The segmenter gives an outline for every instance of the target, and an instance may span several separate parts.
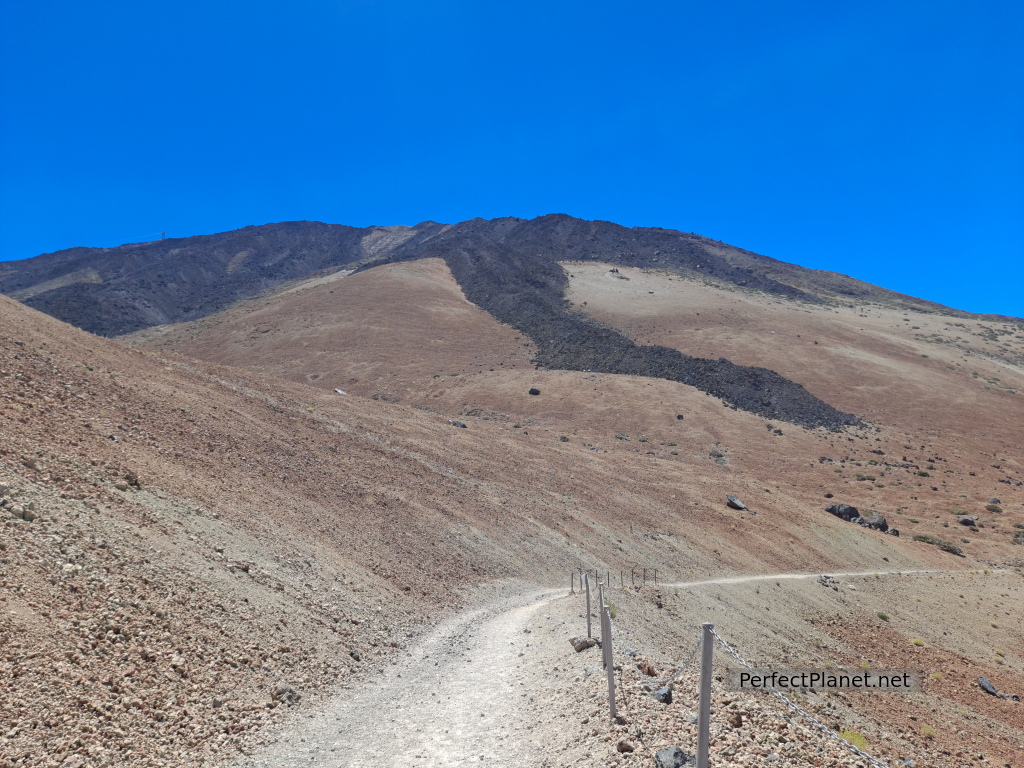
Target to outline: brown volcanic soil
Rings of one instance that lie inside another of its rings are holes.
[[[682,581],[749,572],[935,569],[1022,565],[1022,549],[1009,544],[1013,523],[1024,523],[1016,469],[1020,451],[1010,423],[975,411],[977,400],[939,401],[922,428],[891,405],[892,423],[862,411],[879,425],[839,434],[772,425],[678,383],[611,375],[529,370],[525,342],[465,302],[437,264],[400,264],[252,303],[274,325],[256,336],[245,335],[248,304],[187,330],[187,352],[209,356],[203,364],[97,339],[3,299],[0,344],[4,481],[15,491],[6,507],[33,499],[41,519],[26,524],[5,512],[2,582],[11,607],[0,613],[4,673],[16,681],[2,715],[13,726],[0,742],[0,757],[12,765],[48,765],[74,754],[90,765],[185,765],[206,755],[226,755],[263,737],[272,685],[283,680],[303,694],[303,703],[371,674],[409,646],[425,621],[480,599],[471,588],[499,579],[560,586],[572,567],[658,566],[663,578]],[[891,624],[901,643],[917,636],[948,656],[951,675],[979,670],[1010,691],[1024,665],[1019,617],[996,617],[996,597],[1019,595],[1018,574],[935,585],[918,590],[929,616],[957,615],[967,583],[982,602],[946,635],[927,635],[913,622]],[[771,660],[782,635],[803,653],[813,648],[815,613],[786,595],[768,604],[749,590],[732,623],[772,631],[742,644],[751,657]],[[880,510],[905,533],[898,539],[843,522],[822,512],[826,491],[842,501]],[[399,313],[418,341],[381,363],[383,330],[360,332],[361,316],[388,301],[380,326]],[[829,400],[857,412],[839,397],[892,397],[882,382],[852,364],[827,393]],[[294,349],[313,328],[332,321],[350,332],[324,335],[327,355],[293,370]],[[940,722],[954,722],[956,707],[974,705],[956,690],[928,699]],[[968,543],[962,560],[907,537],[918,531]],[[841,641],[864,642],[875,605],[865,605]],[[948,380],[1014,407],[1018,400],[951,372]],[[1000,623],[1002,660],[976,642],[991,620]],[[251,340],[249,371],[225,368],[221,357]],[[940,425],[947,422],[986,431],[987,449]],[[953,505],[982,516],[977,534],[955,524]],[[685,625],[711,614],[717,601],[692,603]],[[725,509],[724,493],[738,494],[757,515]],[[112,485],[130,472],[142,477],[142,488],[123,491]],[[649,653],[669,642],[669,631],[650,629]],[[799,305],[767,306],[774,324]],[[996,492],[1006,512],[989,514],[982,506]],[[814,392],[817,385],[794,364],[792,376]],[[894,371],[920,364],[911,356],[890,361]],[[275,369],[316,387],[266,377]],[[1020,740],[1020,722],[998,724]],[[328,304],[344,289],[353,303]],[[877,702],[856,702],[870,718]],[[481,337],[461,340],[466,323]]]
[[[435,376],[448,376],[492,369],[529,367],[533,346],[518,332],[495,321],[491,316],[466,300],[441,259],[426,259],[412,262],[393,264],[339,279],[317,278],[298,282],[276,296],[244,302],[220,314],[191,323],[143,330],[130,337],[134,342],[157,348],[170,348],[190,356],[245,367],[253,367],[285,379],[392,401],[403,401],[420,394]]]

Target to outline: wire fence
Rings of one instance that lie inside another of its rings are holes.
[[[662,688],[673,682],[691,666],[704,645],[706,639],[711,638],[730,657],[752,673],[758,671],[742,657],[736,649],[721,637],[711,624],[706,624],[691,651],[683,662],[679,663],[673,673],[665,678],[647,674],[634,660],[637,651],[625,647],[623,643],[628,634],[612,620],[609,609],[605,602],[605,589],[612,585],[599,582],[598,611],[601,617],[601,644],[609,679],[609,703],[612,720],[616,717],[615,711],[614,664],[612,654],[617,652],[652,688]],[[776,688],[767,688],[767,692],[782,702],[789,711],[781,714],[791,722],[795,722],[792,712],[815,730],[824,735],[876,768],[891,768],[888,764],[862,750],[819,721],[816,717],[802,708]],[[698,768],[707,768],[708,719],[706,715],[698,720]],[[701,679],[702,698],[709,698],[711,669],[711,653],[702,654]],[[590,627],[589,573],[585,572],[581,574],[581,590],[586,588],[588,595],[588,636]],[[701,701],[704,708],[708,703]]]

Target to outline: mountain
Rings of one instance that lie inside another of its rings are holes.
[[[538,269],[560,260],[594,260],[628,266],[676,270],[786,297],[810,301],[872,300],[924,311],[942,308],[935,304],[896,293],[839,274],[801,268],[693,234],[658,228],[626,227],[603,221],[585,221],[557,213],[530,220],[512,218],[476,219],[449,226],[427,221],[412,227],[354,227],[303,221],[251,226],[224,233],[122,245],[114,248],[73,248],[3,265],[0,275],[0,292],[71,324],[100,335],[115,336],[152,326],[197,319],[285,283],[320,271],[329,272],[397,259],[407,260],[463,251],[472,265],[476,249],[489,248],[515,254]]]
[[[250,227],[224,234],[101,249],[72,249],[24,261],[0,277],[0,290],[42,311],[94,333],[117,335],[157,325],[197,319],[298,277],[327,276],[341,268],[367,269],[382,264],[431,258],[443,258],[468,299],[529,337],[537,348],[535,363],[546,368],[637,375],[682,382],[758,415],[812,427],[837,428],[858,423],[858,416],[835,409],[771,369],[736,365],[724,358],[701,359],[663,345],[642,345],[578,312],[571,312],[564,296],[568,281],[559,261],[597,261],[624,266],[663,269],[807,303],[834,302],[838,297],[877,301],[924,311],[937,306],[832,274],[803,269],[690,234],[655,228],[628,228],[606,222],[589,222],[560,214],[533,219],[476,219],[451,226],[425,222],[414,227],[356,228],[305,222]]]
[[[502,597],[569,586],[569,572],[592,568],[613,576],[618,627],[635,651],[662,671],[691,652],[695,624],[708,620],[748,658],[770,668],[886,666],[926,671],[922,694],[807,694],[800,702],[831,730],[858,731],[885,762],[939,765],[984,755],[998,765],[1016,760],[1024,730],[1019,703],[980,690],[981,675],[1009,694],[1024,691],[1024,546],[1024,396],[1024,334],[1018,324],[950,311],[866,287],[864,299],[841,298],[793,268],[678,232],[674,267],[626,263],[632,230],[556,217],[348,232],[359,256],[267,287],[256,268],[245,278],[262,293],[230,304],[207,287],[210,310],[189,321],[146,327],[116,340],[99,337],[0,296],[0,666],[9,693],[0,702],[0,765],[216,765],[259,748],[280,728],[327,716],[328,749],[339,738],[333,709],[373,688],[469,734],[485,708],[459,710],[389,672],[422,659],[424,670],[462,668],[480,686],[507,684],[472,635]],[[492,702],[525,733],[528,725],[558,765],[607,766],[627,735],[641,751],[684,740],[688,710],[674,704],[641,721],[647,697],[631,682],[621,689],[638,736],[597,716],[604,679],[587,673],[597,656],[577,655],[565,640],[584,631],[577,594],[543,604],[551,622],[509,623],[494,641],[539,678]],[[605,332],[621,352],[615,364],[654,359],[717,361],[755,393],[742,404],[655,371],[581,370],[602,351],[588,343]],[[823,404],[857,421],[812,427],[757,413],[756,384],[783,381],[771,402]],[[716,690],[716,707],[733,700],[745,732],[783,719],[758,697]],[[883,516],[899,536],[854,524],[824,510],[837,502]],[[715,759],[726,767],[740,733],[723,722]],[[630,588],[630,570],[658,567],[662,585]],[[430,644],[451,620],[468,622],[448,649]],[[589,237],[619,244],[604,261],[588,251]],[[696,257],[716,249],[726,252],[712,277]],[[813,751],[818,734],[790,726],[784,732]],[[539,702],[536,720],[519,720],[518,700]],[[124,270],[117,290],[137,298],[136,280]],[[758,288],[733,268],[764,269]],[[94,267],[76,260],[47,281]],[[760,582],[705,583],[759,573]],[[780,745],[780,765],[804,765]],[[404,241],[375,251],[368,243],[393,237]],[[748,511],[727,507],[726,493],[740,497]],[[844,571],[870,574],[829,586]],[[289,758],[314,763],[302,744]],[[327,247],[309,263],[327,264]]]

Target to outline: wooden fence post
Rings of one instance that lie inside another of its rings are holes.
[[[702,626],[701,655],[701,672],[699,689],[697,752],[697,768],[708,768],[709,752],[709,734],[712,680],[713,633],[713,623],[705,622]]]

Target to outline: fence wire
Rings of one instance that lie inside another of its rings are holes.
[[[616,636],[624,637],[627,633],[611,621],[613,646],[621,655],[625,657],[636,672],[651,685],[660,688],[669,684],[686,671],[695,658],[700,649],[701,641],[699,634],[695,645],[685,661],[680,664],[672,665],[677,667],[676,671],[667,677],[661,678],[648,675],[633,661],[633,654],[627,649],[622,646]]]
[[[619,628],[609,615],[612,648],[625,658],[639,675],[653,686],[664,687],[681,675],[693,662],[701,648],[702,640],[700,635],[687,658],[674,673],[666,678],[656,678],[645,674],[633,660],[633,655],[619,642],[627,633]],[[818,731],[836,741],[853,753],[877,768],[891,768],[889,765],[860,749],[844,739],[837,733],[776,689],[772,688],[768,691]],[[724,650],[750,672],[758,672],[738,652],[712,628],[711,633]],[[604,606],[599,604],[599,610],[603,610]]]
[[[778,690],[773,688],[768,691],[783,702],[791,709],[811,724],[814,728],[838,741],[856,755],[866,760],[878,768],[890,768],[887,764],[867,753],[845,740],[834,731],[817,720],[813,715],[801,708]],[[757,672],[742,656],[713,629],[712,633],[724,650],[749,671]]]

